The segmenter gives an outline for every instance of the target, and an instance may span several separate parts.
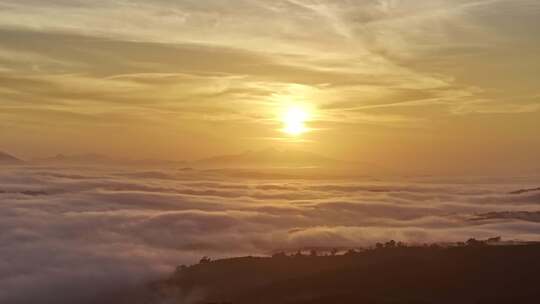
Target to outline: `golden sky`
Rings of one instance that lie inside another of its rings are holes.
[[[134,158],[194,159],[218,154],[273,147],[311,151],[340,159],[372,162],[415,172],[538,172],[540,159],[540,2],[536,0],[236,0],[0,0],[0,148],[25,158],[40,157],[60,153],[97,153]],[[306,132],[294,135],[284,133],[283,121],[292,108],[304,110]]]

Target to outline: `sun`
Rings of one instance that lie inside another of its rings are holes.
[[[308,131],[308,129],[305,124],[309,117],[308,113],[303,109],[299,107],[290,107],[285,111],[283,115],[282,120],[284,126],[282,130],[287,134],[294,136],[300,135]]]

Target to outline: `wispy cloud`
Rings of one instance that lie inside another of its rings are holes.
[[[29,113],[18,123],[12,114],[4,114],[0,126],[7,127],[36,151],[37,142],[28,135],[28,126],[40,126],[58,139],[57,144],[69,150],[74,135],[59,134],[64,120],[42,119],[31,111],[66,113],[66,124],[71,124],[70,114],[88,115],[125,126],[136,126],[147,133],[155,133],[149,127],[159,123],[161,133],[178,134],[182,138],[204,138],[222,149],[234,142],[240,149],[260,144],[260,140],[238,145],[234,129],[256,129],[260,135],[246,134],[243,138],[278,138],[280,126],[276,119],[280,108],[291,101],[310,105],[318,112],[310,128],[342,130],[342,124],[357,126],[356,131],[377,134],[389,128],[426,126],[431,134],[449,139],[456,134],[445,134],[440,122],[459,128],[463,117],[507,114],[514,125],[530,115],[538,116],[537,81],[539,39],[537,21],[540,9],[537,1],[526,0],[466,1],[348,1],[344,0],[216,1],[20,1],[2,0],[0,14],[0,114],[17,110],[17,117]],[[103,150],[130,151],[139,140],[133,135],[124,134],[126,143],[113,149],[101,145]],[[88,137],[94,121],[81,119],[78,133]],[[305,138],[309,143],[332,141],[335,136],[322,134],[318,139],[314,133]],[[212,133],[217,123],[224,132],[219,143]],[[529,134],[528,146],[539,146]],[[495,133],[505,133],[503,127],[494,126]],[[163,147],[169,144],[163,140],[153,145]],[[190,145],[204,151],[204,145]]]

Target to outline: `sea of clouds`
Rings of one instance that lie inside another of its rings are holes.
[[[138,169],[94,167],[65,167],[0,167],[0,303],[99,303],[173,271],[175,265],[196,263],[201,256],[220,257],[269,254],[277,250],[292,250],[309,247],[346,247],[369,246],[378,241],[396,240],[415,243],[454,241],[462,241],[471,237],[482,238],[501,236],[505,239],[540,240],[540,200],[540,177],[474,178],[445,178],[423,177],[379,180],[374,178],[342,179],[273,177],[269,175],[232,174],[228,171],[206,171],[171,169]]]

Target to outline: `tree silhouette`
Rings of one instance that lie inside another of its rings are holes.
[[[188,268],[186,265],[181,265],[177,266],[175,271],[176,273],[180,273],[184,271]]]
[[[485,242],[480,240],[476,240],[475,238],[471,238],[466,242],[467,246],[476,247],[480,246],[485,245]]]
[[[395,248],[396,246],[396,242],[393,240],[390,241],[386,243],[385,242],[385,247],[388,248]]]
[[[211,263],[212,260],[209,257],[205,256],[201,258],[199,262],[199,264],[206,264]]]
[[[287,256],[285,252],[279,252],[275,253],[271,256],[274,258],[282,258],[287,257]]]
[[[353,249],[349,249],[345,254],[346,256],[353,255],[357,253],[357,251]]]
[[[487,242],[490,243],[497,243],[501,241],[501,237],[499,236],[497,237],[488,238]]]

